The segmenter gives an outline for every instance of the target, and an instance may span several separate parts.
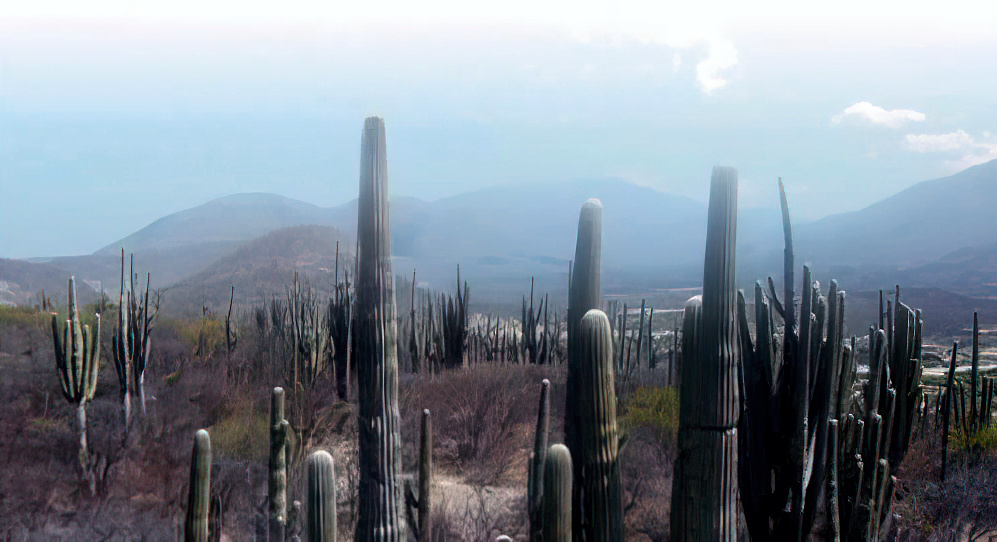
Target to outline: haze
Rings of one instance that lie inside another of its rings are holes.
[[[386,117],[392,191],[429,200],[499,184],[615,178],[705,202],[711,166],[733,165],[740,171],[742,207],[775,207],[777,177],[783,177],[799,220],[859,209],[916,183],[997,158],[997,65],[997,36],[992,32],[993,12],[970,3],[843,2],[830,11],[780,1],[742,6],[733,2],[697,3],[695,8],[664,9],[657,3],[624,2],[611,10],[596,3],[505,2],[482,8],[454,2],[374,3],[345,8],[322,2],[301,2],[289,7],[268,2],[174,2],[155,5],[99,1],[25,3],[0,7],[0,257],[26,257],[88,253],[129,234],[164,215],[236,192],[272,192],[327,207],[353,199],[357,190],[359,133],[365,115]]]

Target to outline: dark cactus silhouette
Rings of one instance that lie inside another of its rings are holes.
[[[530,455],[528,470],[527,505],[530,524],[530,540],[536,542],[542,540],[543,518],[542,500],[544,484],[543,480],[549,436],[549,417],[550,405],[549,390],[550,382],[545,378],[541,384],[541,389],[535,433],[534,448]]]
[[[391,270],[388,207],[387,167],[384,122],[379,117],[366,118],[362,138],[360,184],[358,207],[358,271],[356,281],[356,355],[359,408],[358,415],[359,437],[359,501],[356,537],[357,542],[380,541],[400,541],[406,539],[405,526],[401,518],[400,451],[398,392],[397,327],[394,294],[394,277]]]
[[[212,456],[209,433],[202,428],[195,433],[192,453],[186,515],[184,527],[184,542],[207,542],[208,534],[210,487]]]
[[[713,170],[708,218],[702,300],[687,303],[683,346],[689,346],[683,363],[680,398],[680,420],[671,515],[672,540],[736,540],[737,534],[738,501],[737,470],[737,427],[740,410],[738,387],[735,269],[737,174],[734,169],[718,167]]]

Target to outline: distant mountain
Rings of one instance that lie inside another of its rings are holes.
[[[231,287],[235,286],[236,304],[257,303],[269,296],[284,294],[284,287],[292,283],[296,272],[320,292],[329,293],[334,282],[335,247],[338,241],[343,251],[350,245],[349,236],[341,231],[327,226],[305,225],[275,230],[243,244],[233,252],[221,258],[204,269],[166,289],[163,296],[164,310],[171,313],[183,312],[194,313],[203,305],[216,309],[228,302]],[[352,258],[343,253],[340,257],[340,274],[353,268]]]
[[[97,251],[95,255],[118,256],[121,248],[128,252],[164,250],[208,243],[226,243],[246,241],[280,228],[306,224],[332,225],[329,210],[304,202],[269,193],[242,193],[216,199],[196,207],[165,216],[134,233]]]
[[[997,159],[967,169],[948,177],[919,183],[891,197],[858,211],[830,216],[798,228],[798,254],[811,261],[829,263],[887,265],[905,267],[931,262],[958,249],[997,242]]]
[[[0,259],[0,304],[21,305],[30,305],[39,304],[40,300],[39,294],[43,291],[55,304],[66,304],[68,297],[68,281],[71,274],[63,269],[42,263],[34,263],[22,260],[8,259]],[[77,288],[77,296],[81,303],[92,303],[97,297],[95,286],[78,277]]]

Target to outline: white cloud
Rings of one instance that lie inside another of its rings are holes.
[[[907,134],[904,141],[904,145],[907,150],[920,153],[945,153],[954,157],[947,162],[953,170],[960,170],[970,166],[986,162],[997,158],[997,139],[993,138],[989,131],[983,133],[983,139],[977,139],[961,129],[954,132],[939,134]]]
[[[726,39],[713,40],[709,45],[707,57],[699,62],[696,67],[696,78],[701,90],[705,93],[709,94],[726,86],[730,82],[726,77],[725,72],[736,65],[738,61],[738,55],[733,43]]]
[[[906,109],[895,109],[889,110],[866,101],[862,101],[848,107],[832,118],[832,124],[839,124],[849,118],[855,119],[870,124],[896,129],[910,122],[923,122],[926,118],[925,114],[917,111]]]

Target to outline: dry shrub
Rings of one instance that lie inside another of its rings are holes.
[[[417,377],[404,382],[402,398],[403,440],[406,444],[406,458],[418,457],[415,451],[419,438],[419,418],[423,409],[430,409],[434,422],[436,455],[441,467],[450,467],[460,472],[472,483],[488,485],[499,482],[518,456],[525,457],[525,451],[531,446],[541,381],[558,373],[555,369],[538,367],[478,365],[467,369],[439,374],[435,378]],[[552,423],[560,418],[553,405],[563,405],[563,390],[560,399],[552,393]],[[410,458],[405,467],[414,468],[414,462]],[[552,431],[552,439],[556,439],[556,432]]]

